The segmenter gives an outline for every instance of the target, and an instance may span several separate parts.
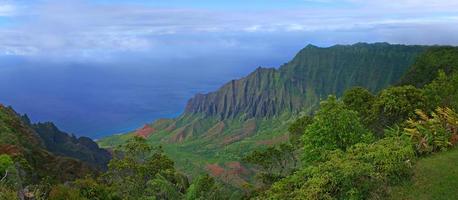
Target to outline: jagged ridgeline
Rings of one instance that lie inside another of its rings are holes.
[[[174,120],[159,120],[133,133],[105,138],[99,141],[102,146],[109,147],[121,143],[134,134],[148,137],[151,143],[162,144],[167,152],[177,161],[178,167],[191,173],[195,169],[205,169],[215,176],[224,177],[228,174],[249,173],[237,162],[245,153],[257,148],[281,142],[287,140],[287,124],[296,116],[313,112],[317,107],[320,100],[331,94],[341,95],[343,91],[354,86],[361,86],[375,92],[397,82],[415,60],[428,47],[420,46],[392,45],[385,43],[365,44],[364,42],[352,45],[338,45],[326,48],[322,48],[310,45],[300,51],[293,60],[278,68],[259,68],[244,78],[231,81],[223,86],[217,91],[206,94],[199,94],[190,99],[183,114]],[[244,182],[240,178],[239,183]]]
[[[252,118],[272,117],[287,112],[295,113],[304,109],[308,111],[317,104],[318,100],[330,94],[342,94],[345,89],[354,86],[364,86],[375,92],[397,81],[414,61],[418,54],[423,51],[424,47],[416,46],[390,45],[385,43],[373,44],[361,43],[349,46],[339,45],[328,48],[320,48],[310,45],[300,51],[293,60],[277,69],[271,68],[259,68],[254,72],[241,80],[234,80],[227,84],[217,91],[205,95],[201,94],[197,95],[189,101],[185,111],[185,115],[202,114],[207,117],[214,116],[221,120],[240,117],[247,119]]]
[[[39,135],[20,118],[15,111],[0,104],[0,154],[7,154],[14,157],[19,169],[21,169],[25,184],[36,183],[46,177],[50,177],[58,180],[62,182],[85,176],[95,172],[90,166],[73,158],[57,156],[47,150]],[[17,184],[24,184],[20,182]]]

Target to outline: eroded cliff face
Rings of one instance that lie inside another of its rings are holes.
[[[325,98],[330,94],[341,95],[344,90],[354,86],[363,86],[375,92],[392,84],[401,77],[419,54],[424,51],[426,47],[418,46],[390,45],[385,43],[369,44],[360,43],[353,45],[339,45],[327,48],[321,48],[310,45],[299,52],[293,60],[277,69],[271,68],[259,68],[245,78],[234,80],[226,84],[217,91],[206,94],[198,94],[188,102],[184,114],[197,114],[209,117],[216,117],[221,120],[241,117],[243,119],[273,117],[286,112],[294,114],[303,111],[311,111],[317,106],[320,99]]]
[[[311,113],[319,106],[319,102],[331,94],[342,95],[343,91],[354,86],[366,87],[373,92],[377,92],[396,82],[407,70],[412,64],[418,55],[425,51],[428,47],[418,46],[392,45],[384,43],[370,44],[359,43],[354,45],[339,45],[327,48],[321,48],[310,45],[299,52],[294,59],[277,69],[273,68],[259,68],[244,78],[231,81],[224,85],[217,91],[206,94],[199,94],[190,99],[183,114],[176,119],[166,120],[159,120],[141,130],[155,130],[148,137],[150,142],[159,145],[163,145],[167,151],[176,162],[179,168],[191,174],[196,171],[203,170],[224,180],[228,171],[233,174],[229,178],[236,181],[227,181],[236,184],[242,183],[248,176],[243,173],[233,173],[227,163],[239,161],[246,153],[266,146],[289,141],[287,129],[289,124],[300,112]],[[125,134],[103,139],[98,143],[105,145],[111,145],[125,141],[129,138]]]
[[[221,119],[225,119],[237,117],[243,117],[247,119],[254,117],[268,117],[273,116],[278,112],[277,108],[283,110],[292,108],[290,96],[286,95],[284,86],[281,82],[278,70],[271,68],[267,69],[263,68],[259,68],[254,72],[245,78],[238,80],[234,80],[226,84],[222,88],[215,92],[204,95],[202,94],[197,95],[188,102],[185,113],[199,114],[203,114],[206,116],[215,116]]]

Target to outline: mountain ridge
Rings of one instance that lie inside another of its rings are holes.
[[[319,99],[333,93],[341,95],[344,89],[353,86],[367,86],[373,93],[398,80],[405,70],[412,64],[415,57],[424,50],[425,46],[390,45],[386,43],[376,43],[372,44],[362,43],[351,45],[336,45],[324,48],[309,45],[301,50],[290,62],[283,65],[278,68],[258,68],[247,76],[237,80],[231,80],[216,91],[205,94],[198,94],[189,100],[185,108],[184,115],[202,113],[206,116],[216,116],[222,119],[234,118],[242,113],[247,114],[246,118],[271,117],[279,114],[283,111],[293,112],[300,110],[305,106],[316,105]],[[311,100],[302,94],[315,94],[317,98]],[[355,65],[358,71],[353,73],[345,73],[345,70],[351,70]],[[363,70],[365,64],[373,64],[370,69]],[[336,79],[332,84],[322,81],[328,79]],[[328,62],[325,60],[341,61],[341,63]],[[389,78],[382,78],[377,74],[383,74]],[[371,53],[375,56],[361,57]],[[391,68],[385,70],[381,65]],[[354,63],[351,58],[358,61]],[[328,71],[322,70],[324,66]],[[351,77],[348,81],[345,77]],[[361,73],[371,73],[366,75]]]
[[[56,155],[46,149],[45,143],[41,137],[23,120],[23,118],[10,107],[6,107],[0,104],[0,154],[6,154],[12,156],[16,162],[20,163],[20,167],[29,178],[32,183],[46,177],[51,177],[62,182],[69,181],[89,175],[97,173],[97,170],[86,163],[74,158]]]
[[[255,149],[261,148],[267,144],[271,145],[288,140],[287,125],[299,115],[310,114],[319,106],[319,101],[331,94],[342,95],[345,89],[357,86],[368,88],[373,93],[396,83],[414,62],[418,56],[430,47],[415,45],[391,45],[387,43],[377,43],[373,44],[359,43],[353,45],[337,45],[323,48],[312,45],[306,46],[289,62],[277,68],[258,68],[251,73],[241,79],[229,81],[217,90],[206,94],[198,94],[189,100],[182,115],[174,119],[157,121],[149,125],[154,132],[146,134],[150,143],[162,145],[168,154],[176,161],[179,168],[192,174],[195,170],[199,171],[213,169],[217,166],[226,166],[227,162],[237,162],[247,153]],[[103,138],[97,142],[103,147],[113,147],[124,142],[138,133],[132,132],[128,134]],[[238,183],[243,183],[244,178],[235,175]]]

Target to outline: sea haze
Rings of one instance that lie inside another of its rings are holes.
[[[88,136],[95,139],[112,134],[130,131],[159,118],[170,118],[178,116],[183,110],[188,99],[197,93],[205,93],[216,89],[229,80],[242,77],[259,66],[277,66],[292,56],[294,51],[279,56],[243,55],[227,54],[223,57],[214,56],[205,58],[198,58],[150,59],[145,57],[113,60],[106,62],[89,62],[85,61],[73,62],[60,60],[56,61],[46,61],[39,59],[5,56],[0,58],[0,102],[6,105],[11,105],[17,111],[21,113],[27,113],[33,122],[44,121],[53,121],[63,130],[79,136]]]

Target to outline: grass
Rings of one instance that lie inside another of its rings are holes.
[[[438,153],[429,157],[421,159],[418,161],[414,168],[414,175],[411,181],[407,181],[400,186],[392,188],[390,192],[390,199],[397,200],[453,200],[458,199],[458,148],[446,152]]]
[[[286,134],[287,125],[291,115],[288,113],[283,116],[273,119],[265,120],[261,119],[256,121],[257,127],[256,132],[249,134],[241,140],[225,145],[222,144],[225,138],[239,133],[243,130],[245,121],[241,120],[229,120],[225,121],[226,125],[225,130],[214,137],[205,138],[205,135],[196,135],[192,138],[188,138],[185,142],[170,143],[169,139],[175,133],[164,130],[167,127],[156,127],[156,132],[148,137],[149,144],[156,146],[161,145],[168,156],[175,161],[177,169],[191,176],[195,176],[207,172],[206,164],[217,164],[223,167],[227,162],[240,161],[244,155],[256,149],[265,148],[267,145],[259,145],[258,142],[267,140],[271,140]],[[133,132],[128,134],[116,135],[104,138],[97,141],[100,146],[104,148],[116,147],[124,143],[133,136]],[[216,119],[207,119],[202,121],[198,127],[206,130],[218,123]],[[184,121],[191,121],[196,120],[191,117]],[[178,119],[177,124],[184,123]]]

